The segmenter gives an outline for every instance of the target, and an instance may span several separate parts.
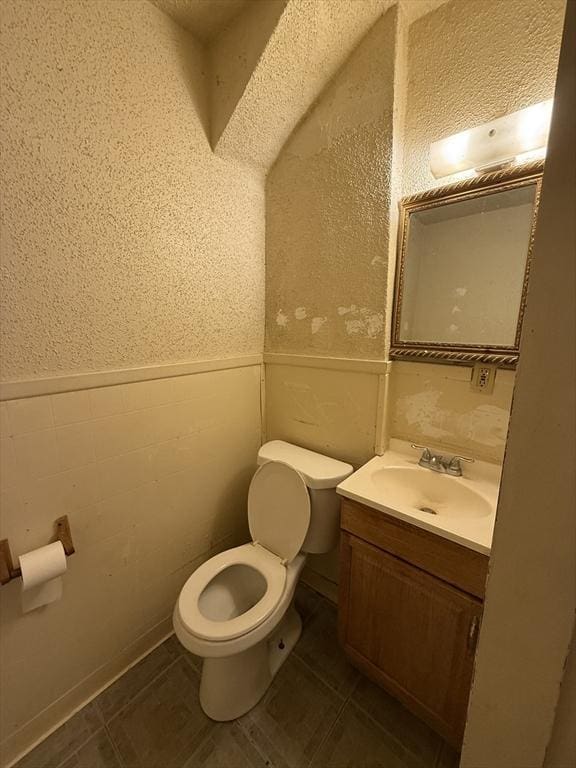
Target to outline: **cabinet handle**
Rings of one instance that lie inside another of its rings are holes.
[[[480,622],[478,617],[474,616],[470,623],[468,634],[468,649],[469,653],[473,653],[475,650],[477,642],[479,626]]]

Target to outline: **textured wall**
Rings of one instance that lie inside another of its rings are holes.
[[[238,104],[286,5],[287,0],[266,0],[266,2],[252,3],[218,34],[209,50],[210,66],[211,139],[213,146],[217,143],[230,118]]]
[[[203,42],[208,42],[218,35],[221,30],[246,8],[249,3],[253,4],[259,0],[211,0],[207,2],[203,0],[149,0],[155,5],[170,16],[178,23],[193,34]]]
[[[435,180],[429,169],[429,147],[432,142],[551,97],[553,93],[565,2],[561,0],[454,0],[415,22],[410,28],[409,43],[409,79],[405,137],[404,194],[409,195],[448,182]]]
[[[384,11],[392,5],[392,0],[289,0],[260,59],[248,82],[240,100],[215,148],[220,156],[236,158],[266,170],[270,168],[303,115],[372,25]],[[239,69],[240,79],[244,78],[242,64]],[[256,0],[259,6],[268,0]]]
[[[433,141],[550,97],[553,93],[563,16],[564,0],[454,0],[412,24],[409,31],[407,104],[404,142],[403,195],[413,194],[448,182],[452,179],[435,180],[429,170],[429,145]],[[469,387],[470,370],[448,366],[393,363],[390,379],[389,424],[391,436],[436,444],[496,461],[503,459],[514,378],[514,372],[500,371],[493,394],[475,394]]]
[[[147,1],[2,1],[2,294],[2,373],[6,380],[55,374],[261,352],[263,332],[264,251],[264,184],[259,174],[213,156],[207,137],[206,69],[203,53],[194,38]],[[22,616],[18,581],[0,589],[2,705],[0,719],[3,761],[26,748],[167,632],[175,600],[182,584],[203,559],[246,538],[246,494],[260,440],[260,366],[0,403],[0,538],[9,537],[14,556],[48,542],[55,517],[68,513],[77,549],[65,578],[64,599],[51,607]]]
[[[388,225],[392,147],[392,123],[396,10],[391,10],[376,23],[293,134],[268,177],[266,191],[266,261],[266,347],[268,351],[372,358],[383,355],[385,334],[384,319],[388,253]]]
[[[201,49],[191,36],[148,2],[38,0],[32,3],[4,0],[2,7],[2,117],[3,174],[2,283],[4,314],[1,328],[3,377],[9,379],[200,358],[212,358],[261,351],[264,280],[264,217],[263,182],[257,173],[213,156],[207,138],[206,66]]]

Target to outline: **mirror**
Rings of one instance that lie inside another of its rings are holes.
[[[397,267],[391,354],[392,359],[430,358],[439,362],[487,362],[513,366],[517,361],[531,250],[543,165],[539,163],[482,176],[405,199],[401,203],[401,226]]]

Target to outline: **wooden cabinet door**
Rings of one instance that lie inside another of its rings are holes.
[[[472,674],[475,647],[482,610],[481,602],[431,575],[348,534],[343,533],[340,612],[340,633],[341,641],[351,660],[457,747],[461,746]]]

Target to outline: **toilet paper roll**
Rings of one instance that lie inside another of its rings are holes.
[[[65,572],[67,567],[66,557],[62,543],[59,541],[21,555],[19,559],[22,577],[22,604],[24,613],[54,602],[62,597],[62,576]]]

